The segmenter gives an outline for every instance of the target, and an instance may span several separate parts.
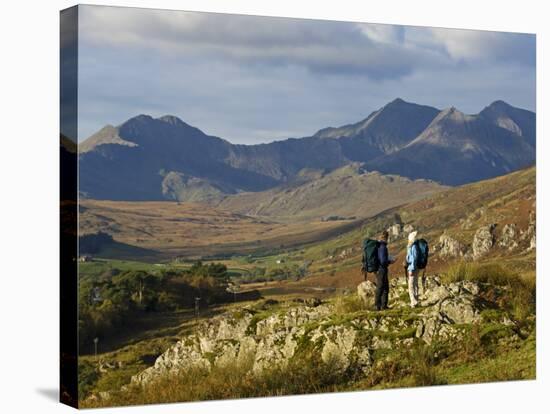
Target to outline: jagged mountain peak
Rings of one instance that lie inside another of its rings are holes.
[[[415,104],[408,102],[399,97],[397,97],[383,107],[385,108],[398,107],[398,106],[407,105],[415,105]]]
[[[175,126],[189,126],[188,124],[182,121],[179,117],[172,115],[165,115],[158,118],[157,119],[159,120]]]
[[[507,109],[514,108],[513,106],[502,100],[496,100],[490,104],[487,108],[500,109]]]
[[[322,129],[316,133],[314,137],[341,139],[347,156],[353,161],[366,161],[367,151],[371,156],[395,152],[406,145],[423,131],[438,114],[439,110],[433,107],[406,102],[401,98],[397,98],[372,113],[368,117],[357,123],[335,128],[333,127]]]
[[[335,128],[324,128],[313,136],[257,145],[234,145],[220,138],[208,135],[174,115],[166,115],[156,118],[143,114],[129,119],[118,127],[106,126],[80,145],[80,153],[87,152],[99,146],[99,150],[79,157],[82,174],[81,186],[90,197],[114,199],[163,199],[158,170],[175,171],[195,177],[225,184],[232,191],[260,191],[286,183],[302,182],[308,177],[300,177],[300,171],[322,170],[324,174],[354,162],[365,163],[368,170],[414,178],[432,179],[441,183],[455,185],[491,177],[533,164],[535,159],[535,113],[514,107],[498,99],[477,115],[467,115],[453,106],[442,110],[432,107],[408,102],[398,97],[357,123]],[[137,170],[142,174],[138,186],[134,176]]]
[[[97,132],[84,141],[78,145],[78,151],[81,153],[85,153],[93,150],[97,147],[101,145],[106,145],[110,144],[115,145],[120,145],[130,147],[134,147],[138,145],[131,141],[123,139],[119,134],[119,127],[115,127],[109,124],[102,128]]]
[[[151,116],[147,114],[140,114],[130,118],[121,124],[120,126],[131,123],[144,123],[149,122],[154,120],[155,119]]]

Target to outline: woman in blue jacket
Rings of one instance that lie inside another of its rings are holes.
[[[417,234],[416,230],[415,232],[410,233],[408,237],[407,253],[406,258],[408,279],[408,283],[410,303],[411,308],[417,307],[419,303],[418,298],[418,270],[417,265],[418,249],[415,243]]]

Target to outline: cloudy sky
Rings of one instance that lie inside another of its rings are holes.
[[[372,24],[340,22],[94,6],[80,6],[79,23],[79,140],[85,139],[106,124],[118,125],[131,117],[142,113],[157,116],[172,114],[210,134],[219,136],[235,143],[255,143],[310,135],[322,128],[356,122],[396,97],[441,108],[455,106],[466,113],[476,113],[494,100],[502,99],[515,106],[535,110],[535,35]]]

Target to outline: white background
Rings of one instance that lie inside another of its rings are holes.
[[[1,181],[0,248],[0,406],[1,412],[67,412],[73,409],[57,404],[58,374],[58,145],[58,108],[59,10],[74,5],[69,0],[19,1],[3,1],[0,13],[1,48],[0,53],[0,177]],[[120,412],[189,412],[208,413],[231,412],[247,413],[316,412],[391,412],[453,413],[486,412],[509,413],[546,411],[549,405],[548,328],[544,329],[548,284],[544,280],[549,267],[545,256],[548,252],[548,187],[544,182],[550,175],[543,159],[547,157],[549,147],[543,121],[548,121],[549,61],[549,23],[544,1],[518,0],[514,1],[424,0],[348,1],[235,0],[125,1],[120,0],[97,3],[102,4],[340,20],[528,32],[537,33],[537,117],[538,153],[537,168],[538,208],[538,346],[537,381],[479,385],[437,387],[388,391],[377,391],[247,400],[180,404],[116,409]],[[100,411],[110,413],[114,408]]]

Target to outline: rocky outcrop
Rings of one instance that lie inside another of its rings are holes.
[[[345,259],[352,256],[358,249],[355,247],[352,247],[342,250],[338,256],[339,259]]]
[[[410,232],[414,231],[414,227],[410,224],[403,225],[400,223],[395,223],[386,229],[388,233],[388,237],[389,242],[391,242],[402,238],[407,236]]]
[[[515,250],[518,246],[518,240],[517,242],[518,233],[516,224],[508,224],[504,225],[501,234],[500,238],[498,241],[498,246],[510,250]]]
[[[313,306],[299,305],[293,302],[285,307],[280,303],[245,307],[204,321],[193,334],[184,337],[160,356],[151,367],[134,376],[131,383],[138,386],[168,375],[192,369],[209,370],[216,366],[224,367],[233,364],[248,367],[249,375],[257,376],[274,367],[284,367],[295,358],[310,354],[320,363],[327,364],[337,372],[352,372],[368,376],[377,354],[375,350],[392,350],[410,346],[417,342],[429,344],[435,340],[455,344],[468,333],[467,326],[482,323],[479,295],[483,288],[479,283],[468,281],[445,284],[436,276],[430,276],[420,298],[422,306],[412,309],[408,307],[407,284],[403,277],[392,279],[390,283],[390,311],[377,312],[372,310],[372,302],[376,287],[371,281],[362,282],[357,289],[358,298],[367,305],[360,311],[355,310],[345,313],[334,302],[317,303]],[[353,302],[353,294],[341,298]],[[503,324],[511,323],[509,318],[503,318]]]
[[[475,234],[472,245],[473,259],[478,259],[488,253],[495,244],[495,238],[494,231],[497,225],[491,224],[479,228]]]
[[[535,211],[531,211],[529,217],[529,222],[528,226],[526,230],[521,232],[520,240],[527,241],[528,245],[527,247],[527,251],[530,251],[536,248],[536,215]]]
[[[444,258],[453,258],[461,256],[464,254],[464,248],[459,241],[456,240],[446,234],[442,234],[439,239],[439,243],[436,246],[436,251],[438,251],[440,256]]]
[[[536,248],[536,237],[534,233],[533,234],[531,237],[529,244],[528,251],[532,250]]]
[[[402,228],[401,224],[398,223],[391,226],[387,229],[388,233],[388,237],[389,241],[397,240],[401,235],[401,232]]]

